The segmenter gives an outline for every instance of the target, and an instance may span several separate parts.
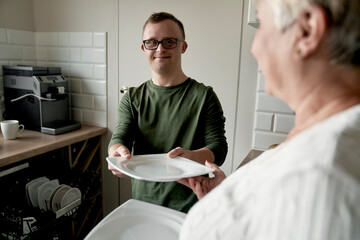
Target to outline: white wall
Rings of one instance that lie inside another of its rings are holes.
[[[33,6],[33,2],[30,0],[0,0],[0,28],[6,28],[20,30],[31,31],[35,31],[34,23]]]

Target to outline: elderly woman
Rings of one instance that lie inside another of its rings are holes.
[[[296,112],[295,125],[285,142],[274,149],[269,150],[225,179],[224,173],[213,164],[206,164],[216,169],[214,178],[200,177],[178,180],[191,188],[201,200],[191,209],[185,221],[181,234],[180,240],[227,239],[277,239],[321,239],[325,240],[338,239],[360,239],[360,26],[360,0],[258,0],[257,5],[257,13],[260,25],[256,33],[251,51],[258,61],[266,80],[266,92],[283,100]]]

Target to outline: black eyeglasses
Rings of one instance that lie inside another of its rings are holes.
[[[163,44],[161,45],[166,49],[172,49],[177,47],[177,42],[180,41],[184,41],[184,40],[176,38],[168,38],[160,41],[153,39],[144,40],[143,42],[144,46],[147,50],[154,50],[158,48],[159,44]]]

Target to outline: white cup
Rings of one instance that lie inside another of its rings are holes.
[[[1,130],[4,137],[4,138],[9,140],[14,139],[18,136],[17,135],[21,133],[24,129],[24,125],[21,124],[20,125],[18,120],[4,120],[6,121],[1,121]]]

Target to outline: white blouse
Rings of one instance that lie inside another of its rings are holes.
[[[265,152],[256,159],[241,168],[224,180],[222,184],[208,194],[191,209],[186,218],[181,233],[180,240],[224,240],[241,239],[258,240],[262,239],[271,240],[307,240],[311,239],[332,240],[340,240],[360,239],[360,105],[357,105],[326,120],[299,134],[289,141],[280,145],[276,148]]]

